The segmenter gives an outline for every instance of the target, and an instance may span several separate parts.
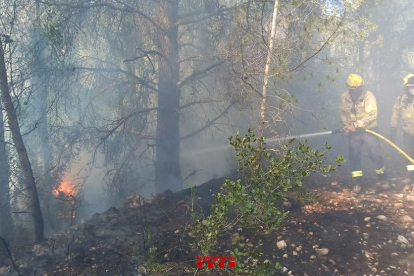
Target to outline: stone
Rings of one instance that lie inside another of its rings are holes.
[[[398,235],[397,241],[401,243],[409,245],[408,244],[410,243],[408,241],[404,236]]]
[[[327,255],[329,253],[329,249],[327,248],[323,248],[319,249],[315,249],[316,252],[321,255]]]
[[[398,202],[394,204],[394,207],[399,208],[403,208],[404,206],[404,204],[400,202]]]
[[[387,217],[383,215],[379,215],[378,214],[377,219],[384,221],[387,221]]]
[[[412,217],[409,216],[409,215],[405,215],[400,218],[401,222],[406,223],[412,223],[413,221]]]
[[[280,240],[282,241],[279,241],[276,243],[277,247],[281,250],[286,248],[287,246],[286,242],[284,240]]]
[[[138,273],[143,274],[141,275],[146,275],[147,273],[146,268],[145,267],[141,265],[141,266],[138,267]]]

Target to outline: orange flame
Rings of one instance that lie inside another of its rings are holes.
[[[54,189],[53,192],[54,195],[57,196],[58,196],[60,192],[62,192],[67,196],[73,196],[75,193],[75,187],[72,185],[67,181],[63,181],[59,186],[59,187]]]
[[[64,214],[63,212],[59,211],[57,215],[58,218],[63,218],[61,219],[70,218],[76,218],[76,214],[75,211],[72,215],[68,214]]]

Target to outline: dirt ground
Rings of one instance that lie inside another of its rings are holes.
[[[283,204],[290,214],[278,232],[259,240],[240,229],[223,236],[216,254],[223,255],[228,253],[232,236],[236,234],[243,237],[248,247],[263,244],[263,258],[279,262],[284,269],[275,275],[325,276],[332,275],[414,275],[414,225],[413,221],[414,201],[414,182],[402,176],[398,178],[390,178],[391,189],[383,191],[375,185],[376,180],[372,177],[367,179],[364,193],[357,195],[350,193],[349,179],[343,179],[343,173],[337,172],[328,177],[314,176],[305,182],[306,187],[321,196],[317,204],[303,205],[299,202],[291,199]],[[157,275],[195,275],[196,267],[196,254],[189,245],[192,240],[186,229],[190,216],[188,208],[191,198],[196,199],[196,207],[206,212],[214,201],[213,194],[217,193],[224,179],[216,179],[196,188],[194,196],[189,189],[173,194],[166,194],[139,207],[112,208],[103,214],[96,214],[89,220],[64,232],[52,236],[42,245],[36,247],[14,250],[13,256],[22,275],[139,275],[138,267],[143,264],[144,251],[151,247],[156,253],[152,262],[163,265]],[[0,252],[0,275],[17,275],[6,254]],[[225,269],[210,270],[210,275],[229,275]],[[279,249],[276,243],[283,240],[288,247]],[[205,271],[199,270],[196,275],[205,275]],[[140,274],[145,274],[141,267]]]

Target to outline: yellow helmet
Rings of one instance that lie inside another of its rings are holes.
[[[350,74],[348,77],[346,82],[348,87],[351,89],[355,89],[364,84],[364,80],[363,79],[360,75],[356,74]]]
[[[403,86],[409,87],[410,86],[414,86],[414,74],[411,74],[411,73],[407,75],[403,80]]]

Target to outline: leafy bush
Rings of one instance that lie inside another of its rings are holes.
[[[266,235],[277,229],[281,224],[288,213],[275,204],[286,198],[287,193],[302,186],[302,180],[313,172],[325,174],[336,170],[335,166],[323,164],[325,151],[331,148],[327,143],[324,150],[311,149],[306,143],[301,143],[297,146],[293,146],[293,139],[286,143],[277,154],[272,154],[270,150],[265,147],[264,140],[262,149],[259,153],[256,147],[258,140],[250,128],[243,139],[237,133],[236,137],[230,137],[229,140],[235,151],[240,173],[242,174],[243,180],[232,181],[228,178],[221,187],[222,192],[216,194],[216,204],[212,205],[210,215],[205,219],[200,216],[195,216],[191,228],[192,234],[196,241],[194,245],[203,256],[208,256],[216,247],[220,234],[235,227],[253,230],[256,235]],[[231,253],[236,257],[237,263],[235,272],[244,272],[257,275],[272,275],[275,269],[280,269],[279,264],[273,265],[267,260],[259,266],[257,258],[261,256],[260,252],[255,252],[256,248],[247,248],[239,239],[233,239],[233,245],[237,246]],[[248,266],[239,261],[244,255],[253,260],[252,265]],[[342,164],[343,158],[339,155],[336,160],[338,167]]]

